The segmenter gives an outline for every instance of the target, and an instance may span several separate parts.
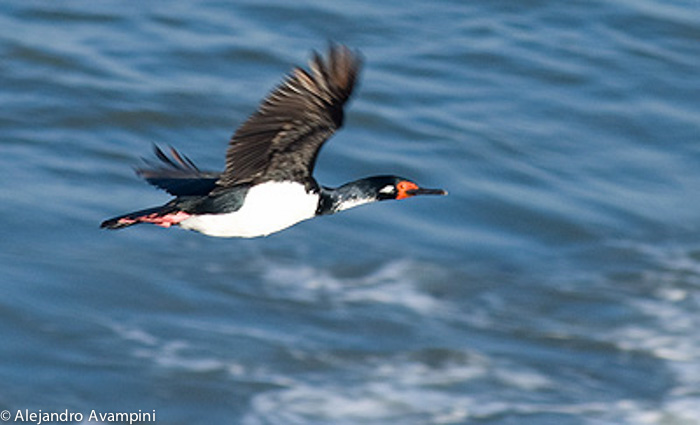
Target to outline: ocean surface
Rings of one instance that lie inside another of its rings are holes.
[[[0,409],[16,424],[19,413],[81,413],[82,418],[51,423],[94,423],[89,413],[154,413],[158,424],[293,424],[700,425],[700,4],[697,0],[475,1],[279,1],[58,2],[13,0],[0,2]],[[153,143],[178,148],[204,169],[222,170],[228,138],[293,66],[306,64],[312,50],[325,50],[329,39],[360,50],[366,62],[360,84],[348,108],[345,125],[324,148],[316,165],[316,179],[329,187],[372,174],[399,174],[426,186],[447,188],[449,196],[380,203],[305,222],[263,239],[217,239],[178,229],[143,225],[115,232],[98,229],[102,219],[166,202],[170,197],[139,180],[132,170],[152,155]],[[136,423],[155,423],[143,414]]]

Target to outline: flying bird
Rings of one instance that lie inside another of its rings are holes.
[[[351,95],[362,65],[359,54],[342,45],[331,45],[325,58],[314,51],[307,70],[297,67],[262,102],[257,110],[236,131],[230,141],[226,155],[226,164],[223,172],[202,171],[188,158],[171,147],[169,155],[158,147],[154,147],[158,162],[150,161],[146,167],[135,171],[149,183],[176,197],[164,205],[129,213],[106,220],[101,224],[101,228],[118,229],[141,223],[150,223],[166,228],[176,226],[216,237],[237,237],[250,238],[269,235],[316,216],[327,215],[376,201],[404,199],[419,195],[447,195],[445,190],[422,188],[409,179],[392,175],[366,177],[334,188],[319,185],[312,175],[319,149],[343,123],[343,107]]]

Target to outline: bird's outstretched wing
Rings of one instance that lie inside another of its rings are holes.
[[[216,182],[220,177],[222,173],[207,171],[202,171],[188,158],[171,147],[169,156],[164,153],[158,146],[154,145],[154,152],[159,161],[144,159],[148,166],[136,169],[137,174],[153,185],[175,196],[205,196],[216,187]]]
[[[350,96],[361,67],[361,60],[358,54],[343,46],[331,45],[325,59],[315,52],[310,62],[310,72],[298,67],[262,102],[258,109],[233,135],[227,151],[225,170],[217,182],[218,190],[244,183],[257,183],[273,180],[288,180],[305,182],[310,178],[318,152],[322,145],[343,123],[343,106]]]

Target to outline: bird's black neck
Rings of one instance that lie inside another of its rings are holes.
[[[384,199],[377,194],[379,189],[384,186],[385,176],[374,176],[353,181],[336,188],[320,187],[319,192],[320,198],[316,215],[327,215],[368,203],[378,201]]]

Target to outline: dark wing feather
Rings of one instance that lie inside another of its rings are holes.
[[[136,169],[137,174],[153,185],[175,196],[205,196],[216,187],[216,182],[220,177],[221,173],[216,172],[202,171],[188,158],[171,147],[170,152],[170,157],[163,152],[159,147],[154,145],[154,152],[160,162],[144,159],[149,167]]]
[[[288,180],[306,182],[310,177],[314,167],[317,154],[322,145],[343,123],[343,106],[350,96],[361,66],[359,55],[344,46],[331,45],[326,60],[315,53],[310,62],[310,71],[297,68],[264,100],[257,111],[238,129],[231,139],[227,153],[225,170],[217,183],[222,188],[244,183],[258,183],[271,180]]]

